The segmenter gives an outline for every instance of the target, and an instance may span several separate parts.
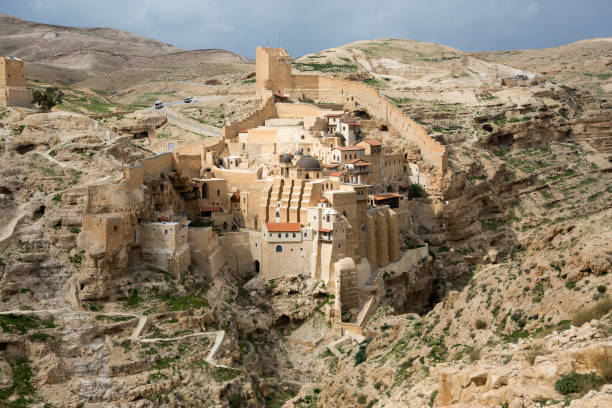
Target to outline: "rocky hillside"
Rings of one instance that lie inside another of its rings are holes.
[[[500,52],[478,53],[480,57],[489,61],[498,62],[522,69],[540,72],[551,79],[568,85],[588,88],[597,95],[601,95],[608,100],[612,92],[612,38],[597,38],[585,40],[555,48],[532,50],[520,50]]]
[[[294,66],[298,72],[318,71],[372,84],[449,147],[449,173],[431,180],[412,220],[414,230],[401,237],[403,249],[428,243],[430,253],[409,271],[391,266],[383,275],[378,309],[361,338],[338,338],[330,329],[331,296],[319,281],[297,278],[264,281],[252,276],[224,276],[212,279],[195,267],[179,279],[139,261],[116,283],[117,296],[79,301],[74,279],[89,261],[78,247],[86,185],[118,181],[123,169],[152,154],[154,147],[170,139],[200,140],[257,106],[250,62],[223,50],[186,51],[112,30],[76,29],[39,25],[5,17],[2,31],[14,53],[36,62],[28,65],[29,81],[72,83],[62,104],[49,113],[0,110],[0,212],[0,405],[12,407],[188,406],[199,407],[513,407],[602,407],[612,405],[612,300],[612,209],[611,171],[612,105],[607,98],[609,40],[588,41],[548,50],[471,54],[440,45],[393,39],[362,41],[300,58]],[[367,112],[357,112],[376,135],[419,162],[419,153],[380,121],[368,120]],[[56,34],[72,47],[46,54],[20,46],[16,38],[29,35],[52,46]],[[166,114],[139,110],[156,100],[175,101],[191,95],[199,102],[166,108]],[[131,137],[153,127],[157,129],[152,139]]]

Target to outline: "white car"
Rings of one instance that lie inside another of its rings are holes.
[[[184,103],[191,103],[192,101],[192,97],[187,97],[184,99]]]
[[[156,101],[154,105],[155,107],[155,109],[159,109],[163,108],[164,105],[163,104],[161,101]]]

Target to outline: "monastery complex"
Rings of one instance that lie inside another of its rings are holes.
[[[259,275],[266,279],[300,275],[322,280],[335,294],[335,320],[338,330],[358,331],[375,307],[381,272],[396,265],[399,269],[408,270],[428,254],[427,246],[400,249],[401,235],[412,230],[415,217],[422,203],[408,195],[415,185],[426,189],[428,181],[444,173],[447,167],[446,149],[373,88],[359,82],[317,75],[292,75],[290,57],[285,50],[258,47],[256,57],[256,88],[261,100],[260,108],[241,121],[231,123],[223,129],[223,137],[199,142],[168,142],[164,151],[125,171],[124,177],[118,183],[88,187],[87,200],[79,246],[87,252],[86,263],[80,271],[78,289],[81,300],[102,298],[113,295],[113,282],[137,262],[144,261],[180,276],[193,264],[200,266],[212,277],[229,273]],[[358,112],[364,112],[388,124],[389,128],[418,148],[421,160],[413,161],[403,152],[393,152],[380,141],[369,137]],[[324,101],[334,109],[323,108],[312,101]]]

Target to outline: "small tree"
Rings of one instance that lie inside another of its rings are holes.
[[[32,91],[33,99],[33,103],[39,106],[43,111],[47,112],[54,106],[62,103],[63,97],[63,92],[59,88],[55,87],[48,87],[43,91],[36,89]]]
[[[411,183],[408,189],[408,198],[411,199],[416,198],[423,197],[427,196],[425,191],[421,185],[416,183]]]
[[[343,134],[339,132],[335,132],[334,135],[334,137],[337,137],[341,139],[342,145],[346,145],[346,140]]]

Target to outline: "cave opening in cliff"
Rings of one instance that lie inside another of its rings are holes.
[[[32,144],[25,144],[27,145],[18,146],[16,149],[17,153],[18,153],[21,155],[23,155],[36,149],[36,145]]]

